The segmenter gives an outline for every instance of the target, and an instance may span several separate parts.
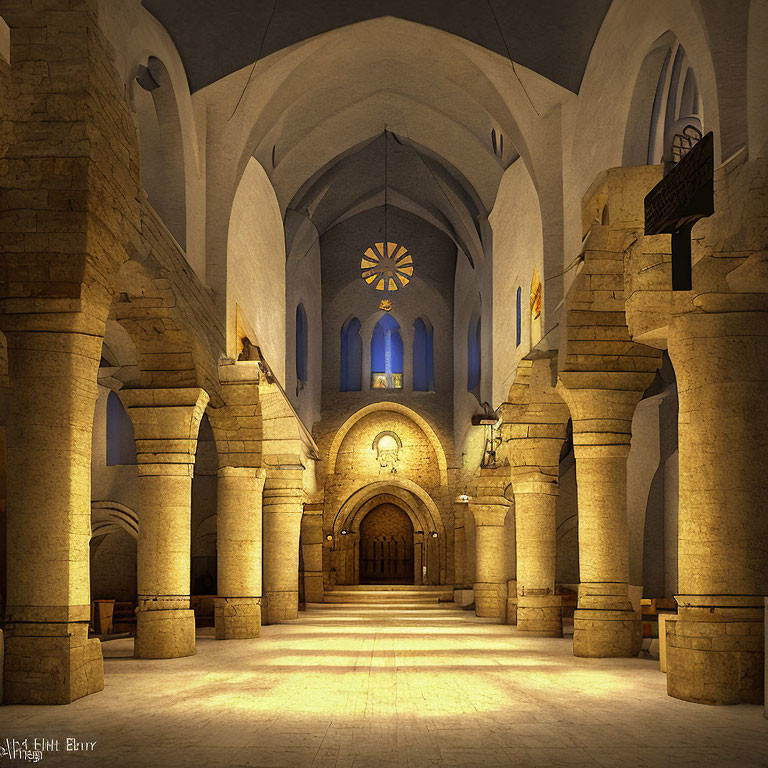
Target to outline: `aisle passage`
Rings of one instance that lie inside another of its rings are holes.
[[[571,639],[522,639],[512,628],[477,618],[470,612],[444,606],[393,602],[389,604],[312,605],[297,621],[263,628],[261,639],[217,642],[207,629],[199,638],[195,657],[157,661],[132,660],[132,639],[104,643],[106,690],[65,707],[3,707],[0,737],[59,739],[61,752],[45,754],[42,765],[155,766],[313,766],[329,768],[464,766],[663,766],[672,765],[765,766],[768,762],[768,727],[759,706],[704,707],[666,697],[665,678],[654,661],[639,659],[576,659],[571,654]],[[65,753],[64,738],[96,742],[93,753]]]

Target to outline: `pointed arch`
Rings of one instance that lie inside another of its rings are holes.
[[[371,340],[371,388],[401,389],[403,373],[403,344],[398,323],[391,315],[385,314],[379,320],[374,328]]]
[[[341,331],[340,391],[360,391],[362,387],[362,340],[360,335],[361,323],[357,317],[351,315],[343,325]]]
[[[339,451],[345,437],[358,421],[371,413],[392,411],[403,415],[412,420],[423,432],[433,449],[437,458],[439,475],[441,484],[448,484],[447,463],[445,450],[434,429],[420,414],[408,407],[396,402],[379,402],[365,406],[349,417],[339,429],[334,437],[329,451],[328,466],[328,474],[332,475],[336,470],[336,462]]]

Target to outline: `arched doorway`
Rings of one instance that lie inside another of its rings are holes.
[[[360,584],[414,584],[414,528],[408,515],[398,505],[386,502],[374,507],[360,523],[359,563]]]

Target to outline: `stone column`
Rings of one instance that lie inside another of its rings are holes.
[[[509,456],[515,504],[517,566],[517,631],[536,636],[562,637],[562,599],[555,594],[556,561],[556,502],[558,491],[560,453],[566,436],[566,426],[570,415],[567,407],[553,387],[555,375],[553,358],[540,358],[533,361],[521,361],[504,410],[504,423],[502,429]]]
[[[480,617],[489,617],[504,620],[506,613],[506,578],[504,535],[504,527],[505,519],[510,507],[509,501],[502,496],[478,497],[468,502],[475,521],[476,561],[474,591],[476,614]]]
[[[301,520],[303,513],[303,466],[268,466],[263,499],[263,550],[264,604],[263,620],[267,625],[298,618],[298,575]]]
[[[216,639],[238,639],[253,638],[259,636],[262,617],[262,499],[266,473],[260,468],[263,437],[259,382],[262,377],[258,362],[223,360],[218,363],[223,406],[208,410],[219,458],[217,514],[217,576],[219,595],[215,605]]]
[[[87,639],[90,612],[89,545],[91,535],[90,486],[91,441],[102,339],[93,333],[36,331],[7,331],[11,394],[7,425],[7,601],[5,621],[4,697],[5,704],[63,704],[103,689],[103,665],[100,641]]]
[[[556,531],[555,508],[558,490],[557,479],[557,465],[546,472],[539,468],[521,468],[513,472],[513,482],[515,505],[517,562],[517,630],[533,636],[562,637],[562,599],[555,595],[556,543]]]
[[[144,389],[122,390],[120,396],[133,423],[136,442],[139,482],[139,535],[137,549],[138,606],[137,611],[137,634],[134,653],[137,658],[171,658],[192,655],[195,651],[195,615],[190,607],[191,488],[199,424],[208,401],[208,393],[198,388]]]
[[[262,573],[261,569],[262,531],[262,493],[265,480],[264,471],[256,468],[225,466],[218,470],[217,527],[217,572],[218,594],[215,605],[215,625],[216,639],[244,639],[259,637],[261,624]]]
[[[301,525],[301,541],[304,569],[304,594],[306,602],[316,603],[323,602],[324,593],[323,586],[323,565],[322,561],[323,553],[323,504],[305,504]]]
[[[465,564],[466,560],[465,553],[465,545],[466,547],[464,517],[466,508],[466,504],[462,502],[454,502],[453,506],[454,512],[454,541],[453,545],[454,557],[454,578],[457,586],[461,586],[465,584]]]
[[[747,310],[750,303],[739,298],[741,312],[698,312],[677,317],[670,326],[669,351],[676,372],[679,398],[679,572],[678,619],[668,631],[668,694],[682,699],[713,704],[758,703],[763,700],[763,598],[768,592],[768,474],[768,399],[768,312]],[[754,297],[750,306],[758,306],[760,297]]]
[[[580,583],[577,609],[574,616],[574,655],[584,657],[634,657],[639,653],[641,642],[641,616],[633,610],[628,594],[629,566],[626,489],[627,485],[626,464],[629,451],[633,412],[642,395],[641,391],[626,390],[574,389],[561,391],[572,413],[577,486]]]

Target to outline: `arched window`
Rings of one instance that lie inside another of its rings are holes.
[[[469,321],[467,350],[468,354],[468,367],[467,390],[474,393],[479,397],[479,393],[481,377],[481,317],[479,308],[475,308]]]
[[[421,318],[417,318],[414,323],[413,358],[413,389],[417,391],[434,391],[433,328],[430,322]]]
[[[361,323],[358,318],[352,317],[347,320],[342,327],[341,336],[341,370],[340,391],[360,391],[362,379],[362,340],[360,336]]]
[[[128,414],[116,392],[112,391],[108,395],[106,407],[106,462],[107,466],[120,465],[133,465],[137,464],[133,425]]]
[[[657,82],[652,109],[648,148],[648,165],[654,165],[663,162],[668,166],[676,164],[700,138],[703,134],[699,93],[695,75],[689,64],[685,50],[677,41],[672,40],[667,50]]]
[[[377,388],[402,389],[403,359],[403,346],[399,331],[399,325],[391,315],[384,315],[375,326],[371,341],[371,388]]]
[[[308,380],[307,368],[308,350],[308,335],[307,318],[305,310],[302,303],[298,303],[296,310],[296,368],[297,392],[302,389]]]
[[[516,346],[521,345],[522,331],[521,325],[522,321],[522,289],[519,285],[516,292]]]

